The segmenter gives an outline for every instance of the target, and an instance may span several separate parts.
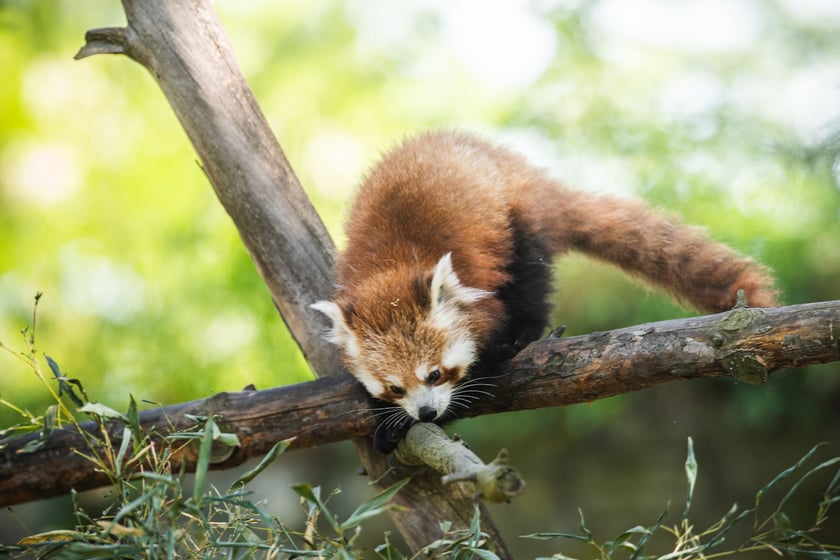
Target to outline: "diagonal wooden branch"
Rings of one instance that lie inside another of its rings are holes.
[[[494,379],[496,398],[484,399],[468,412],[474,415],[587,402],[672,381],[712,377],[734,377],[748,383],[763,383],[773,371],[840,360],[840,300],[768,309],[737,309],[721,314],[653,323],[569,338],[550,337],[533,343],[505,366],[503,374]],[[227,468],[267,452],[276,441],[296,436],[293,446],[299,448],[366,436],[374,427],[374,422],[367,412],[364,391],[348,374],[270,390],[221,393],[207,399],[142,412],[141,421],[145,427],[163,434],[193,425],[187,414],[220,414],[225,429],[236,433],[243,445],[214,467]],[[36,453],[18,453],[31,438],[16,440],[0,453],[0,505],[8,505],[108,483],[71,449],[84,446],[81,437],[71,432],[60,432]],[[119,444],[123,426],[114,423],[110,437]],[[180,457],[189,466],[194,458]]]
[[[90,31],[76,58],[102,53],[124,54],[148,69],[158,83],[187,134],[218,197],[235,224],[282,317],[317,377],[340,374],[336,352],[322,341],[323,320],[308,305],[331,294],[334,245],[284,155],[241,72],[228,39],[208,0],[122,0],[127,22],[124,29],[108,28]],[[469,527],[474,507],[471,497],[446,491],[438,482],[417,477],[394,498],[396,503],[405,507],[391,516],[410,547],[418,549],[440,535],[440,519],[450,519],[456,528]],[[386,460],[373,450],[369,437],[354,441],[365,469],[380,487],[392,481],[383,475],[390,469]],[[483,510],[482,527],[490,533],[502,558],[510,557],[488,514]]]

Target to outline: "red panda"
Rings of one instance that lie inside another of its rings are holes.
[[[346,366],[377,403],[378,426],[373,438],[376,448],[390,452],[414,421],[444,422],[485,392],[477,378],[492,374],[496,365],[539,337],[548,323],[552,257],[573,250],[616,265],[705,312],[718,312],[734,307],[738,289],[744,290],[749,306],[774,306],[776,294],[769,272],[762,266],[705,236],[698,228],[680,225],[638,202],[569,189],[526,162],[523,157],[464,133],[430,132],[407,141],[383,157],[362,182],[346,221],[347,244],[336,265],[337,287],[333,301],[320,301],[311,306],[333,321],[328,339],[339,346]]]

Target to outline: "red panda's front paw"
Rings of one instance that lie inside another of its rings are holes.
[[[396,421],[392,416],[387,416],[379,422],[373,436],[373,443],[376,450],[384,454],[388,454],[395,450],[397,445],[405,436],[410,428],[416,421],[408,416],[406,416]]]

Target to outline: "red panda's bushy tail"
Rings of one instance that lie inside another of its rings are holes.
[[[558,253],[574,250],[618,266],[627,272],[665,290],[678,299],[689,303],[703,312],[717,312],[730,309],[736,304],[738,289],[744,290],[747,304],[752,307],[767,307],[777,305],[773,280],[767,268],[721,243],[709,239],[701,228],[684,225],[640,202],[609,196],[562,188],[548,182],[541,185],[545,195],[554,197],[554,201],[543,198],[541,207],[529,209],[542,215],[537,217],[554,251]]]

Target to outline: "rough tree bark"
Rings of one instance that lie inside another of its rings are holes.
[[[234,58],[233,50],[209,0],[121,0],[127,19],[126,27],[91,30],[77,58],[103,53],[126,55],[152,72],[192,143],[217,196],[233,220],[284,321],[316,375],[322,377],[341,373],[334,350],[321,341],[324,324],[308,304],[331,295],[334,245],[286,159]],[[391,516],[410,547],[418,549],[440,535],[439,519],[449,519],[458,527],[468,527],[474,510],[473,499],[445,488],[434,478],[415,477],[393,500],[405,508]],[[374,451],[368,437],[354,440],[365,469],[380,487],[391,482],[387,460]],[[493,538],[502,557],[510,557],[487,512],[482,508],[482,526]]]
[[[762,383],[772,371],[840,360],[840,300],[770,309],[736,309],[722,314],[659,322],[569,338],[550,337],[533,343],[507,364],[499,377],[494,378],[496,398],[483,400],[467,412],[467,416],[587,402],[663,383],[697,378],[730,376],[748,383]],[[221,393],[209,398],[141,412],[141,424],[160,433],[185,429],[196,424],[187,415],[221,414],[222,427],[237,434],[242,446],[214,467],[227,468],[267,452],[277,440],[296,437],[292,447],[305,447],[365,436],[374,429],[374,420],[367,412],[363,388],[347,374],[269,390]],[[91,470],[86,460],[70,451],[83,446],[83,440],[72,431],[58,432],[36,453],[17,454],[33,437],[16,440],[0,453],[0,506],[12,504],[106,484],[107,480]],[[118,445],[122,434],[122,425],[114,423],[109,437]]]

